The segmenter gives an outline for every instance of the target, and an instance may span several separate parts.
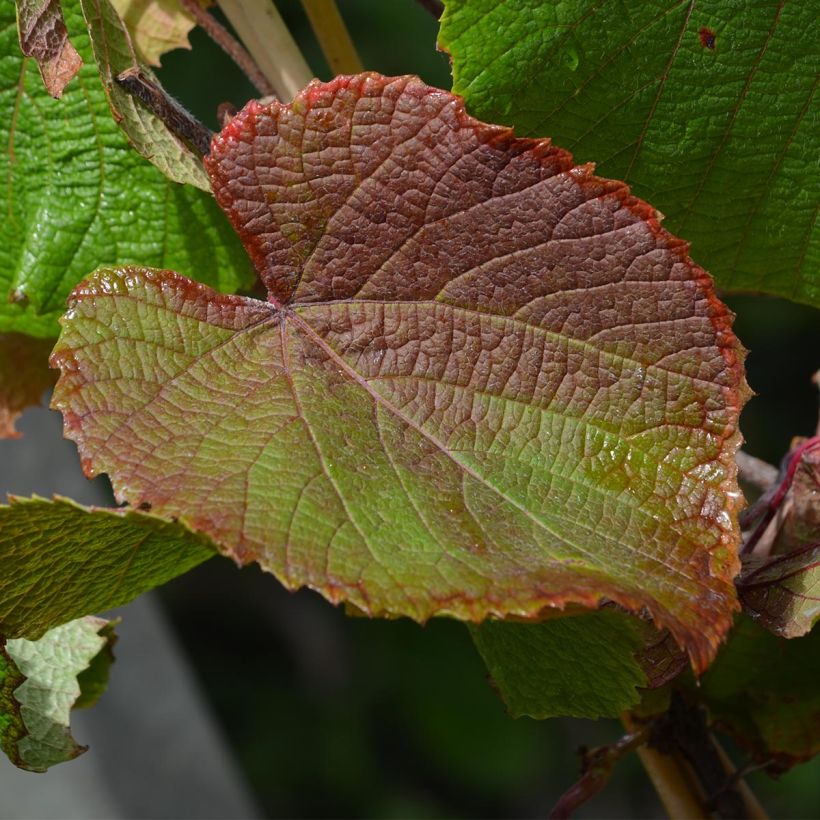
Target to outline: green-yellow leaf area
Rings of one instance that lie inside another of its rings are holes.
[[[603,598],[652,613],[703,667],[714,652],[735,608],[737,415],[745,392],[738,343],[707,275],[687,258],[680,242],[660,230],[651,207],[629,197],[623,185],[590,176],[563,151],[469,119],[457,98],[412,79],[367,74],[310,85],[290,106],[249,104],[217,138],[207,162],[217,196],[243,237],[270,294],[268,302],[220,295],[174,273],[133,267],[99,271],[74,291],[52,362],[63,371],[54,400],[90,474],[108,472],[118,497],[208,533],[235,559],[258,562],[290,587],[309,586],[374,615],[538,618],[542,611],[572,602],[595,608]]]
[[[638,688],[646,686],[647,678],[635,656],[643,647],[641,624],[634,618],[617,612],[601,611],[584,615],[555,618],[536,624],[489,621],[471,630],[474,641],[489,670],[492,681],[512,717],[528,716],[539,719],[561,716],[589,718],[616,717],[637,703],[640,697]]]
[[[19,54],[13,3],[0,4],[0,167],[0,184],[4,193],[3,215],[0,219],[0,333],[15,331],[45,338],[58,336],[58,320],[72,287],[98,265],[136,261],[178,269],[221,290],[233,291],[250,281],[251,273],[245,254],[232,229],[208,193],[173,183],[135,153],[112,119],[90,50],[88,36],[74,0],[62,4],[71,38],[86,63],[58,101],[46,92],[34,61]]]
[[[667,216],[667,228],[691,241],[693,256],[709,268],[720,288],[761,291],[820,306],[820,245],[816,223],[820,167],[816,161],[820,120],[815,96],[819,53],[816,31],[817,8],[811,3],[743,0],[652,0],[629,4],[583,0],[447,0],[438,43],[453,56],[454,92],[465,96],[469,111],[479,117],[515,126],[522,134],[547,135],[573,151],[579,161],[595,161],[599,173],[628,182],[636,194],[649,200]]]
[[[149,65],[159,66],[161,57],[169,51],[179,48],[191,49],[188,35],[195,25],[194,20],[178,0],[111,0],[111,4],[120,15],[127,27],[134,45],[139,53]],[[207,0],[199,0],[201,6],[211,5]]]
[[[705,702],[714,721],[725,728],[761,762],[773,759],[776,765],[786,767],[810,758],[820,752],[820,692],[817,683],[820,672],[820,629],[816,628],[803,637],[788,639],[775,636],[748,618],[742,617],[713,665],[702,679],[697,693]]]
[[[210,186],[199,156],[171,131],[163,121],[116,82],[116,77],[128,69],[139,68],[145,77],[159,85],[151,70],[141,63],[137,55],[125,24],[109,0],[78,0],[90,32],[93,53],[115,118],[135,149],[173,181],[193,185],[210,192]]]
[[[126,603],[142,593],[187,571],[215,554],[207,537],[191,532],[181,525],[142,512],[84,508],[64,499],[34,499],[13,499],[9,506],[0,506],[0,635],[35,639],[51,628],[84,615],[103,611]]]
[[[92,664],[111,638],[106,620],[89,616],[52,629],[36,641],[20,639],[8,641],[0,651],[0,676],[9,675],[18,683],[12,694],[11,713],[0,713],[0,722],[4,717],[15,726],[15,734],[3,747],[14,764],[27,770],[41,772],[56,764],[70,760],[86,751],[74,741],[69,728],[69,715],[81,693],[77,677]],[[0,699],[0,710],[7,708],[10,701]]]

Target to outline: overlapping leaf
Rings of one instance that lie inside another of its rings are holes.
[[[20,639],[0,643],[0,747],[14,764],[30,771],[43,772],[53,765],[73,759],[87,749],[77,744],[69,730],[70,711],[84,698],[79,678],[96,664],[103,664],[94,674],[94,691],[91,697],[86,693],[89,703],[105,688],[108,663],[105,659],[109,654],[108,645],[115,639],[108,621],[89,617],[73,621],[51,630],[36,641]]]
[[[196,22],[178,0],[111,0],[112,4],[128,28],[133,42],[139,54],[149,65],[158,67],[162,56],[169,51],[180,48],[190,49],[189,34]],[[198,0],[202,6],[210,5],[209,0]]]
[[[787,768],[820,752],[820,690],[816,684],[820,673],[820,630],[815,629],[806,636],[784,641],[745,617],[740,620],[730,639],[702,680],[696,694],[704,701],[714,722],[726,729],[761,762],[767,762],[775,769]]]
[[[133,46],[125,24],[109,0],[78,0],[91,33],[91,44],[106,94],[116,121],[136,150],[161,170],[169,179],[181,183],[194,185],[206,191],[211,190],[199,156],[191,150],[179,136],[171,131],[165,122],[134,97],[116,81],[121,73],[135,69],[155,85],[159,84],[148,67],[141,64]]]
[[[214,555],[214,548],[206,537],[191,532],[181,525],[138,511],[88,509],[64,499],[50,501],[41,498],[13,499],[9,506],[0,506],[0,634],[8,638],[22,637],[36,639],[49,629],[82,616],[100,612],[126,603],[148,590],[164,583],[196,566]]]
[[[132,150],[112,119],[89,48],[87,32],[75,0],[63,4],[73,42],[87,62],[58,102],[46,93],[33,60],[20,55],[13,3],[0,5],[0,144],[0,180],[6,193],[6,209],[0,224],[0,333],[15,331],[47,338],[58,334],[57,318],[64,310],[65,300],[72,287],[99,264],[133,261],[172,266],[221,289],[234,290],[248,280],[250,272],[243,249],[210,195],[196,189],[173,184]]]
[[[368,74],[309,86],[290,106],[249,104],[216,139],[207,163],[218,199],[238,229],[269,291],[269,303],[222,295],[169,271],[128,268],[101,270],[74,291],[53,361],[63,372],[54,397],[90,473],[108,472],[119,497],[206,532],[239,561],[257,560],[290,587],[306,585],[374,614],[538,617],[545,608],[613,600],[630,609],[648,609],[704,667],[728,626],[734,607],[737,416],[745,394],[739,346],[708,276],[687,258],[684,244],[660,229],[657,213],[619,184],[594,177],[547,141],[517,140],[509,130],[473,121],[456,98],[414,80]]]
[[[667,215],[669,228],[691,240],[693,256],[708,267],[722,288],[759,290],[820,306],[820,245],[816,223],[820,167],[816,161],[818,128],[816,6],[807,2],[760,3],[753,0],[656,0],[627,4],[579,0],[447,0],[439,42],[453,57],[454,92],[465,95],[469,110],[477,116],[515,126],[524,133],[549,135],[574,151],[580,160],[598,162],[599,172],[625,181]]]
[[[550,619],[538,624],[529,624],[489,621],[471,630],[474,641],[489,670],[493,682],[512,717],[526,716],[541,719],[557,716],[571,716],[588,718],[617,717],[640,700],[638,689],[647,685],[647,678],[635,657],[643,647],[643,637],[640,621],[618,612],[603,610],[595,613]]]
[[[43,81],[49,93],[59,99],[65,87],[78,72],[83,61],[69,39],[62,13],[59,0],[17,0],[18,27],[21,51],[27,56],[31,56],[37,61]]]

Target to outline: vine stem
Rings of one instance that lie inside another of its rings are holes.
[[[284,102],[288,102],[312,79],[313,75],[300,50],[271,0],[219,0],[219,5],[279,98]]]
[[[765,492],[778,479],[778,469],[769,463],[742,451],[738,451],[736,458],[739,476],[743,480]]]
[[[324,55],[333,74],[355,74],[363,71],[363,65],[337,6],[336,0],[301,0],[303,6]]]
[[[200,5],[199,0],[178,0],[182,6],[195,21],[228,55],[235,62],[263,97],[275,94],[274,88],[247,50],[206,10]]]

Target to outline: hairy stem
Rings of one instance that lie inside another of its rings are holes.
[[[339,10],[335,0],[301,0],[306,13],[325,57],[333,74],[355,74],[363,71],[363,66]]]
[[[219,5],[281,100],[288,102],[312,79],[313,75],[302,54],[271,0],[219,0]]]
[[[207,11],[202,8],[198,0],[179,0],[180,3],[196,22],[228,55],[239,67],[262,96],[274,95],[274,88],[247,50]]]
[[[116,82],[130,94],[138,99],[169,128],[171,132],[187,143],[202,157],[209,152],[212,132],[165,92],[161,87],[144,76],[138,67],[133,67],[116,76]]]

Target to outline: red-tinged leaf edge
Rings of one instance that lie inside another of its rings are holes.
[[[571,154],[552,146],[548,139],[517,139],[510,128],[483,124],[466,114],[461,99],[418,83],[423,92],[450,96],[459,121],[491,143],[515,144],[516,149],[547,153],[563,162],[578,183],[602,186],[605,192],[649,226],[653,235],[661,239],[688,269],[711,307],[710,320],[728,371],[735,375],[732,384],[722,390],[734,423],[727,424],[720,451],[726,466],[726,479],[720,484],[728,503],[722,512],[732,524],[721,532],[719,545],[708,555],[702,555],[702,573],[720,581],[726,597],[708,624],[699,634],[675,620],[663,608],[641,597],[621,593],[612,584],[596,591],[577,588],[533,606],[527,617],[537,620],[540,614],[575,602],[592,609],[610,599],[632,611],[649,612],[658,627],[669,627],[679,644],[686,647],[697,671],[705,670],[731,625],[733,612],[739,608],[732,580],[741,567],[737,555],[737,515],[743,499],[737,488],[734,455],[742,439],[735,420],[749,395],[743,368],[744,351],[731,330],[733,314],[717,299],[710,276],[688,257],[688,244],[671,236],[660,225],[662,215],[646,203],[631,195],[626,184],[594,177],[592,165],[572,168]],[[284,109],[303,108],[356,83],[383,82],[379,74],[341,76],[328,83],[312,82],[288,107],[276,102],[264,106],[253,100],[215,136],[206,163],[219,202],[235,226],[269,292],[269,301],[275,310],[293,303],[294,283],[277,277],[271,268],[270,245],[263,231],[248,231],[245,214],[234,208],[220,178],[220,158],[234,140],[246,139],[259,116]],[[81,419],[62,399],[54,404],[64,412],[66,436],[77,441],[86,474],[93,475],[96,471],[84,446]],[[161,275],[167,287],[195,291],[197,300],[211,298],[211,291],[170,272],[154,272]],[[69,300],[70,307],[93,295],[98,283],[79,284]],[[139,500],[123,480],[110,476],[119,496],[138,504]],[[72,368],[70,351],[66,350],[53,355],[52,366]],[[324,587],[316,590],[335,603],[345,599],[344,590]],[[229,544],[222,544],[224,551],[243,562],[253,559],[252,555],[237,555]],[[484,610],[472,619],[479,621],[492,613]],[[452,602],[440,601],[443,610]],[[374,608],[370,615],[384,614]]]

